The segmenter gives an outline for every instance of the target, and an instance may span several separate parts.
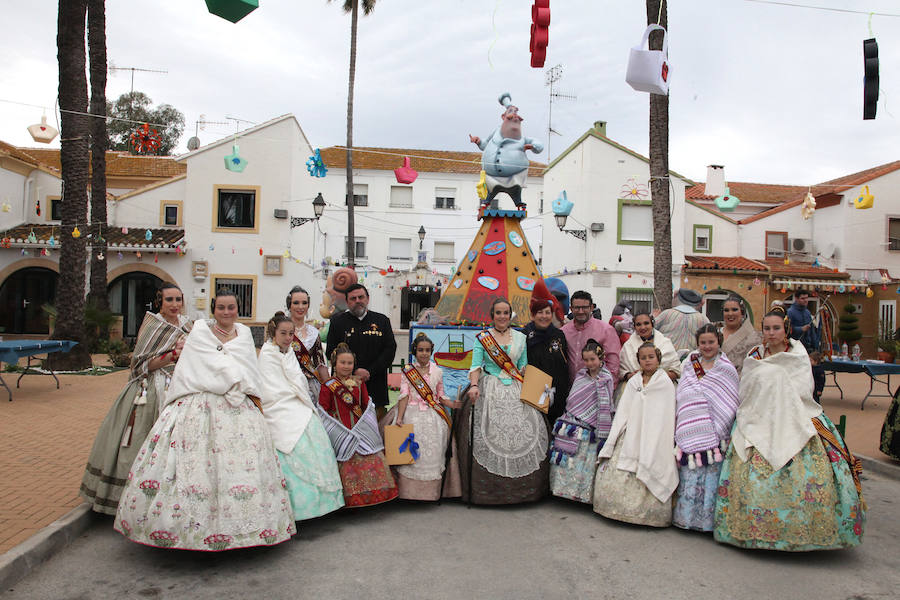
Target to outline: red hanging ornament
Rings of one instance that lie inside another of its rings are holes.
[[[158,253],[155,253],[154,256],[154,263],[158,263]]]
[[[145,123],[139,127],[136,131],[131,134],[130,139],[131,144],[135,151],[140,154],[147,154],[155,152],[159,150],[161,141],[158,133],[156,129],[151,129],[149,124]]]
[[[259,255],[262,256],[263,254],[263,249],[261,248],[259,248]]]
[[[546,50],[549,43],[549,33],[550,15],[549,0],[535,0],[532,10],[532,19],[530,43],[531,61],[531,67],[536,68],[540,68],[544,66],[546,55]]]
[[[37,200],[36,203],[36,214],[37,216],[41,216],[41,211],[40,200]]]

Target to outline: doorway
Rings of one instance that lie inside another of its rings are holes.
[[[405,287],[401,289],[401,303],[400,318],[401,322],[400,327],[407,330],[410,326],[410,321],[416,319],[423,309],[435,307],[440,297],[440,293],[435,286],[425,285],[414,285]]]
[[[131,272],[116,278],[109,284],[108,289],[110,308],[112,312],[123,316],[123,337],[135,339],[144,317],[145,312],[154,310],[154,304],[157,290],[162,280],[154,275],[142,272]]]
[[[17,334],[49,334],[49,315],[41,308],[46,304],[54,304],[58,274],[50,269],[38,267],[28,267],[17,271],[8,277],[0,288],[0,333]]]

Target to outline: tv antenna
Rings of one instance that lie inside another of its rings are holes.
[[[546,75],[545,85],[550,87],[549,96],[548,131],[547,148],[547,156],[548,164],[550,161],[550,145],[552,134],[562,135],[552,127],[552,105],[555,98],[560,98],[574,100],[578,98],[574,95],[560,93],[554,90],[554,84],[561,79],[563,68],[561,64],[558,64],[547,70]]]
[[[201,114],[195,124],[195,135],[188,140],[187,145],[188,150],[192,151],[198,149],[200,146],[200,140],[198,136],[199,131],[205,130],[207,125],[228,125],[228,122],[216,122],[207,120],[206,115],[205,114]]]
[[[235,122],[235,135],[237,135],[239,127],[241,123],[246,123],[255,126],[256,122],[236,117],[227,115],[225,117],[226,120],[230,120]]]
[[[117,67],[114,62],[110,61],[108,68],[109,72],[124,71],[131,71],[131,87],[130,91],[133,95],[134,87],[134,76],[135,72],[157,73],[166,74],[169,72],[165,70],[159,70],[130,67]]]

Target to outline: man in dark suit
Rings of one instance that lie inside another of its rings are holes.
[[[327,337],[327,350],[329,355],[340,342],[345,342],[356,356],[356,367],[354,374],[366,384],[368,392],[377,408],[380,417],[384,414],[388,400],[387,374],[396,352],[396,343],[389,318],[383,314],[368,310],[369,295],[365,285],[357,283],[348,287],[346,294],[348,310],[332,317]]]

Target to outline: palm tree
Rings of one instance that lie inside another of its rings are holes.
[[[58,14],[58,35],[57,39],[59,72],[58,96],[61,115],[61,147],[60,154],[64,200],[60,204],[61,228],[60,272],[55,299],[58,315],[53,337],[84,342],[84,320],[86,236],[72,237],[73,230],[79,225],[87,230],[87,195],[90,127],[85,113],[88,108],[85,45],[85,25],[88,0],[60,0]],[[53,368],[79,369],[89,367],[92,360],[83,343],[79,343],[70,352],[50,354],[50,362]]]
[[[669,163],[668,159],[669,135],[668,129],[669,113],[669,95],[650,94],[649,127],[649,149],[654,249],[654,294],[657,307],[663,309],[671,307],[673,297],[672,280],[672,247],[671,243]],[[646,0],[648,24],[658,23],[667,30],[667,11],[666,0]],[[650,49],[662,49],[662,33],[657,31],[650,35]]]
[[[343,0],[343,12],[351,14],[351,29],[347,116],[346,166],[348,221],[347,263],[351,268],[355,267],[355,235],[352,154],[352,146],[353,106],[356,60],[357,29],[359,8],[361,3],[365,15],[370,14],[374,9],[376,0]]]
[[[105,92],[107,76],[107,57],[105,24],[105,0],[88,0],[87,15],[89,68],[90,76],[90,114],[99,116],[92,117],[90,122],[91,140],[91,216],[92,248],[90,266],[90,283],[87,302],[103,312],[109,309],[109,299],[107,289],[107,263],[105,259],[107,244],[103,236],[107,222],[105,155],[107,142],[106,119],[98,117],[106,114],[106,101]],[[103,338],[108,332],[100,331]]]

